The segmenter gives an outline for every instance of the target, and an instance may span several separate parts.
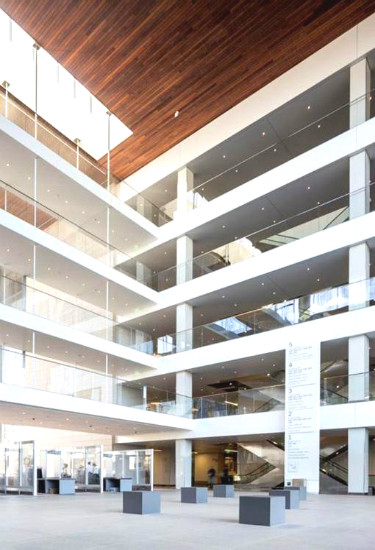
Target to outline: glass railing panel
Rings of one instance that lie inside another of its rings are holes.
[[[163,355],[185,351],[255,334],[301,323],[373,305],[375,301],[375,278],[365,280],[320,291],[309,295],[275,304],[271,304],[258,309],[196,327],[187,331],[183,331],[158,338],[156,354]]]
[[[16,280],[5,277],[0,277],[0,282],[2,291],[1,296],[1,303],[8,306],[30,313],[59,324],[64,325],[76,330],[114,342],[127,347],[131,347],[131,341],[133,337],[132,331],[111,318],[82,306],[40,290]]]
[[[0,86],[0,114],[6,117],[35,138],[70,164],[75,167],[128,205],[150,221],[159,226],[169,222],[171,218],[150,201],[137,192],[115,175],[111,173],[108,175],[106,167],[97,162],[62,134],[13,97]]]
[[[190,261],[167,269],[152,275],[144,280],[144,284],[158,291],[162,291],[187,281],[258,256],[268,251],[299,240],[343,223],[349,220],[350,214],[349,208],[350,202],[361,196],[365,192],[370,194],[375,188],[375,184],[371,183],[365,188],[342,195],[321,204],[282,220],[273,220],[272,223],[237,240],[223,245],[194,258]],[[375,208],[373,200],[370,204],[371,212]]]
[[[298,129],[282,140],[271,143],[264,134],[266,146],[257,150],[249,151],[249,155],[240,161],[201,183],[190,192],[190,202],[194,208],[198,208],[219,196],[247,182],[320,145],[363,122],[363,116],[361,108],[364,102],[369,102],[373,91],[355,101],[346,104],[303,127]]]
[[[9,349],[2,348],[0,355],[2,359],[0,369],[2,383],[41,390],[53,393],[118,405],[137,408],[153,412],[190,418],[192,414],[192,398],[157,388],[128,382],[126,380],[91,371]]]
[[[343,404],[355,401],[369,401],[375,399],[375,370],[362,373],[337,375],[323,378],[321,382],[321,405],[328,405]]]
[[[0,182],[0,207],[11,214],[28,223],[70,245],[102,262],[115,268],[127,261],[130,257],[124,252],[117,249],[103,240],[98,236],[90,232],[71,221],[65,218],[21,192],[13,188],[4,182]],[[131,272],[126,274],[132,276]]]

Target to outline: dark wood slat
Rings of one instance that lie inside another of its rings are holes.
[[[133,0],[0,0],[0,6],[133,131],[134,135],[116,148],[112,156],[113,170],[122,177],[126,177],[288,70],[345,32],[375,11],[375,0]],[[176,110],[180,111],[179,118],[173,117]]]

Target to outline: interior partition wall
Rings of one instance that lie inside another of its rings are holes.
[[[40,452],[39,465],[39,474],[44,478],[75,479],[76,491],[85,492],[101,492],[103,484],[102,481],[102,470],[103,446],[89,446],[81,447],[58,449],[44,450]]]
[[[125,478],[131,478],[134,489],[146,489],[153,490],[154,454],[154,449],[135,449],[133,450],[103,452],[103,478],[114,478],[118,479]]]
[[[31,495],[35,496],[37,493],[37,485],[36,481],[37,475],[36,464],[35,441],[22,441],[14,443],[6,443],[0,447],[0,493],[5,494]]]

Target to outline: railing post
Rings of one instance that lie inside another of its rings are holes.
[[[5,89],[5,117],[8,118],[8,89],[10,85],[7,81],[3,81],[2,85]]]
[[[35,123],[34,132],[34,136],[37,140],[38,115],[38,63],[38,51],[40,48],[38,44],[34,42],[33,46],[35,51],[35,110],[34,108],[35,113],[34,117]]]
[[[111,131],[110,125],[110,121],[111,113],[112,112],[108,111],[106,112],[107,116],[107,145],[108,143],[107,150],[107,189],[109,192],[110,186],[110,129]]]
[[[80,151],[80,144],[81,140],[78,138],[77,137],[74,141],[74,142],[76,145],[76,168],[79,169]]]

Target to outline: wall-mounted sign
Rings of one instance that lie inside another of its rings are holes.
[[[298,342],[288,342],[286,353],[286,376],[285,421],[285,484],[297,478],[307,479],[307,491],[314,493],[319,493],[320,432],[320,343],[308,341]]]

